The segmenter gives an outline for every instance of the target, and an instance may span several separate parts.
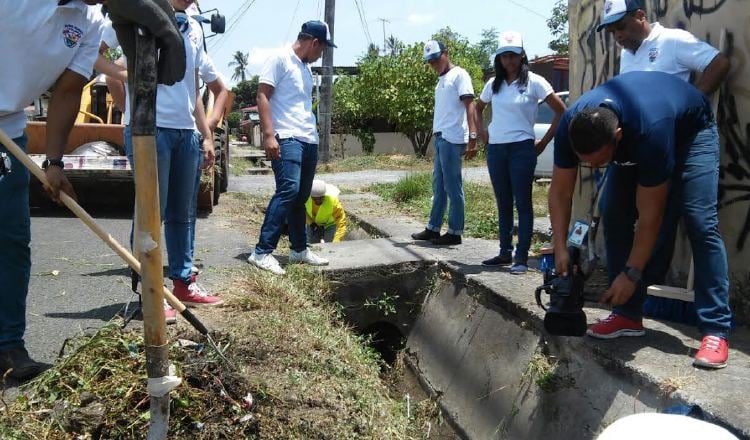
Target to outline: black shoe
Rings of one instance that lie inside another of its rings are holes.
[[[30,358],[27,351],[24,347],[14,347],[0,352],[0,370],[4,375],[9,369],[13,369],[8,375],[12,378],[23,381],[33,378],[48,369],[51,365],[37,362]]]
[[[433,245],[457,245],[462,243],[462,239],[460,235],[451,234],[447,233],[431,240],[430,240]]]
[[[440,233],[438,232],[427,229],[424,230],[418,233],[411,234],[412,239],[417,240],[432,240],[440,237]]]
[[[501,266],[506,266],[512,264],[512,256],[510,255],[504,256],[506,255],[498,255],[492,258],[482,261],[482,266],[492,267]]]

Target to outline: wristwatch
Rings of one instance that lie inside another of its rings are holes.
[[[623,268],[623,273],[625,274],[627,278],[631,280],[632,282],[637,283],[641,280],[642,276],[642,272],[636,268],[628,266],[625,266],[624,270]]]
[[[478,139],[477,138],[477,133],[475,132],[470,132],[469,135],[469,139],[474,140]]]
[[[56,166],[62,169],[64,169],[65,165],[62,159],[46,159],[42,164],[42,169],[46,170],[51,166]]]

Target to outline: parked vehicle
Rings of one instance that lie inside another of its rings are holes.
[[[552,173],[554,158],[554,138],[548,145],[542,154],[537,157],[537,164],[535,170],[535,177],[540,178],[546,178],[551,177]],[[536,139],[541,139],[547,131],[555,115],[554,111],[544,102],[539,103],[539,109],[536,121],[534,126],[534,130]],[[569,92],[565,91],[556,93],[567,106],[568,100]]]

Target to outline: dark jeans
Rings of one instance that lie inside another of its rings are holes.
[[[695,306],[699,321],[699,329],[705,335],[714,335],[726,338],[731,326],[731,313],[728,302],[729,295],[728,267],[725,247],[718,228],[718,207],[717,192],[719,177],[719,141],[716,127],[712,126],[699,132],[694,139],[677,157],[677,165],[672,177],[663,221],[655,249],[646,267],[642,282],[638,285],[634,294],[626,304],[614,308],[615,313],[637,320],[642,317],[647,285],[662,283],[671,263],[678,221],[682,217],[691,244],[695,269]],[[637,213],[635,201],[637,182],[637,167],[611,165],[601,204],[609,276],[610,282],[621,273],[627,261],[633,243],[634,229]]]
[[[276,190],[269,203],[255,251],[259,255],[273,253],[278,243],[284,223],[287,222],[291,249],[298,252],[304,251],[307,247],[305,202],[309,198],[318,158],[317,145],[303,142],[292,138],[279,140],[280,150],[280,158],[272,161],[272,166],[276,183]]]
[[[514,201],[518,212],[518,240],[514,259],[516,263],[526,264],[533,230],[533,222],[532,187],[537,158],[534,147],[534,139],[501,144],[489,144],[487,148],[487,165],[496,199],[499,216],[499,227],[500,255],[510,256],[513,250],[512,241],[512,233],[514,221],[513,210]]]
[[[0,181],[0,281],[2,285],[0,289],[0,351],[24,345],[23,339],[26,326],[26,303],[31,266],[30,247],[29,174],[28,170],[9,153],[11,160],[11,172]],[[27,140],[25,135],[13,140],[25,151]],[[0,145],[0,152],[7,152],[4,146]]]
[[[316,244],[321,243],[321,241],[325,241],[325,243],[332,243],[336,234],[337,229],[336,224],[331,225],[327,227],[320,225],[315,224],[307,225],[307,232],[308,242]]]

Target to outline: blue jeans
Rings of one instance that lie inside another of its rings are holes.
[[[523,141],[499,144],[490,144],[487,148],[487,165],[496,199],[499,216],[499,227],[500,255],[509,257],[512,253],[512,233],[514,221],[513,210],[514,199],[518,215],[518,242],[516,247],[515,262],[523,264],[527,263],[533,228],[532,186],[537,159],[533,139]]]
[[[0,289],[0,351],[24,345],[23,339],[26,326],[26,302],[31,268],[30,249],[29,245],[30,241],[29,180],[29,171],[8,152],[12,162],[11,172],[0,181],[0,281],[2,285]],[[27,140],[24,135],[13,140],[25,151]],[[4,146],[0,145],[0,152],[7,152]]]
[[[692,249],[695,268],[695,306],[699,321],[698,326],[702,334],[727,338],[731,325],[732,315],[728,304],[729,294],[728,267],[725,247],[718,226],[719,139],[716,127],[712,125],[698,133],[694,139],[677,153],[677,164],[670,182],[669,193],[663,221],[654,251],[644,271],[643,280],[638,285],[634,294],[626,304],[614,308],[613,312],[635,320],[641,320],[647,285],[662,283],[671,263],[678,220],[683,219]],[[637,167],[611,165],[601,204],[601,209],[604,226],[608,271],[610,282],[623,271],[631,250],[634,234],[634,224],[637,218],[635,199],[637,183]]]
[[[433,200],[428,224],[426,229],[440,233],[449,199],[450,205],[448,215],[448,233],[456,235],[463,235],[465,202],[461,174],[462,158],[467,144],[452,144],[436,133],[434,144],[434,166],[432,180]]]
[[[191,242],[193,235],[191,230],[196,194],[196,177],[200,172],[201,155],[199,137],[193,129],[174,129],[157,127],[156,138],[160,211],[163,224],[168,257],[168,278],[190,282],[192,262],[192,253]],[[131,165],[134,166],[132,141],[130,127],[125,127],[125,150]]]
[[[274,251],[278,243],[284,223],[288,223],[288,228],[291,250],[299,252],[304,251],[307,247],[305,202],[309,198],[318,158],[317,145],[304,142],[291,138],[279,139],[280,151],[280,158],[272,161],[272,166],[276,184],[276,190],[269,203],[255,251],[258,255],[269,254]]]

